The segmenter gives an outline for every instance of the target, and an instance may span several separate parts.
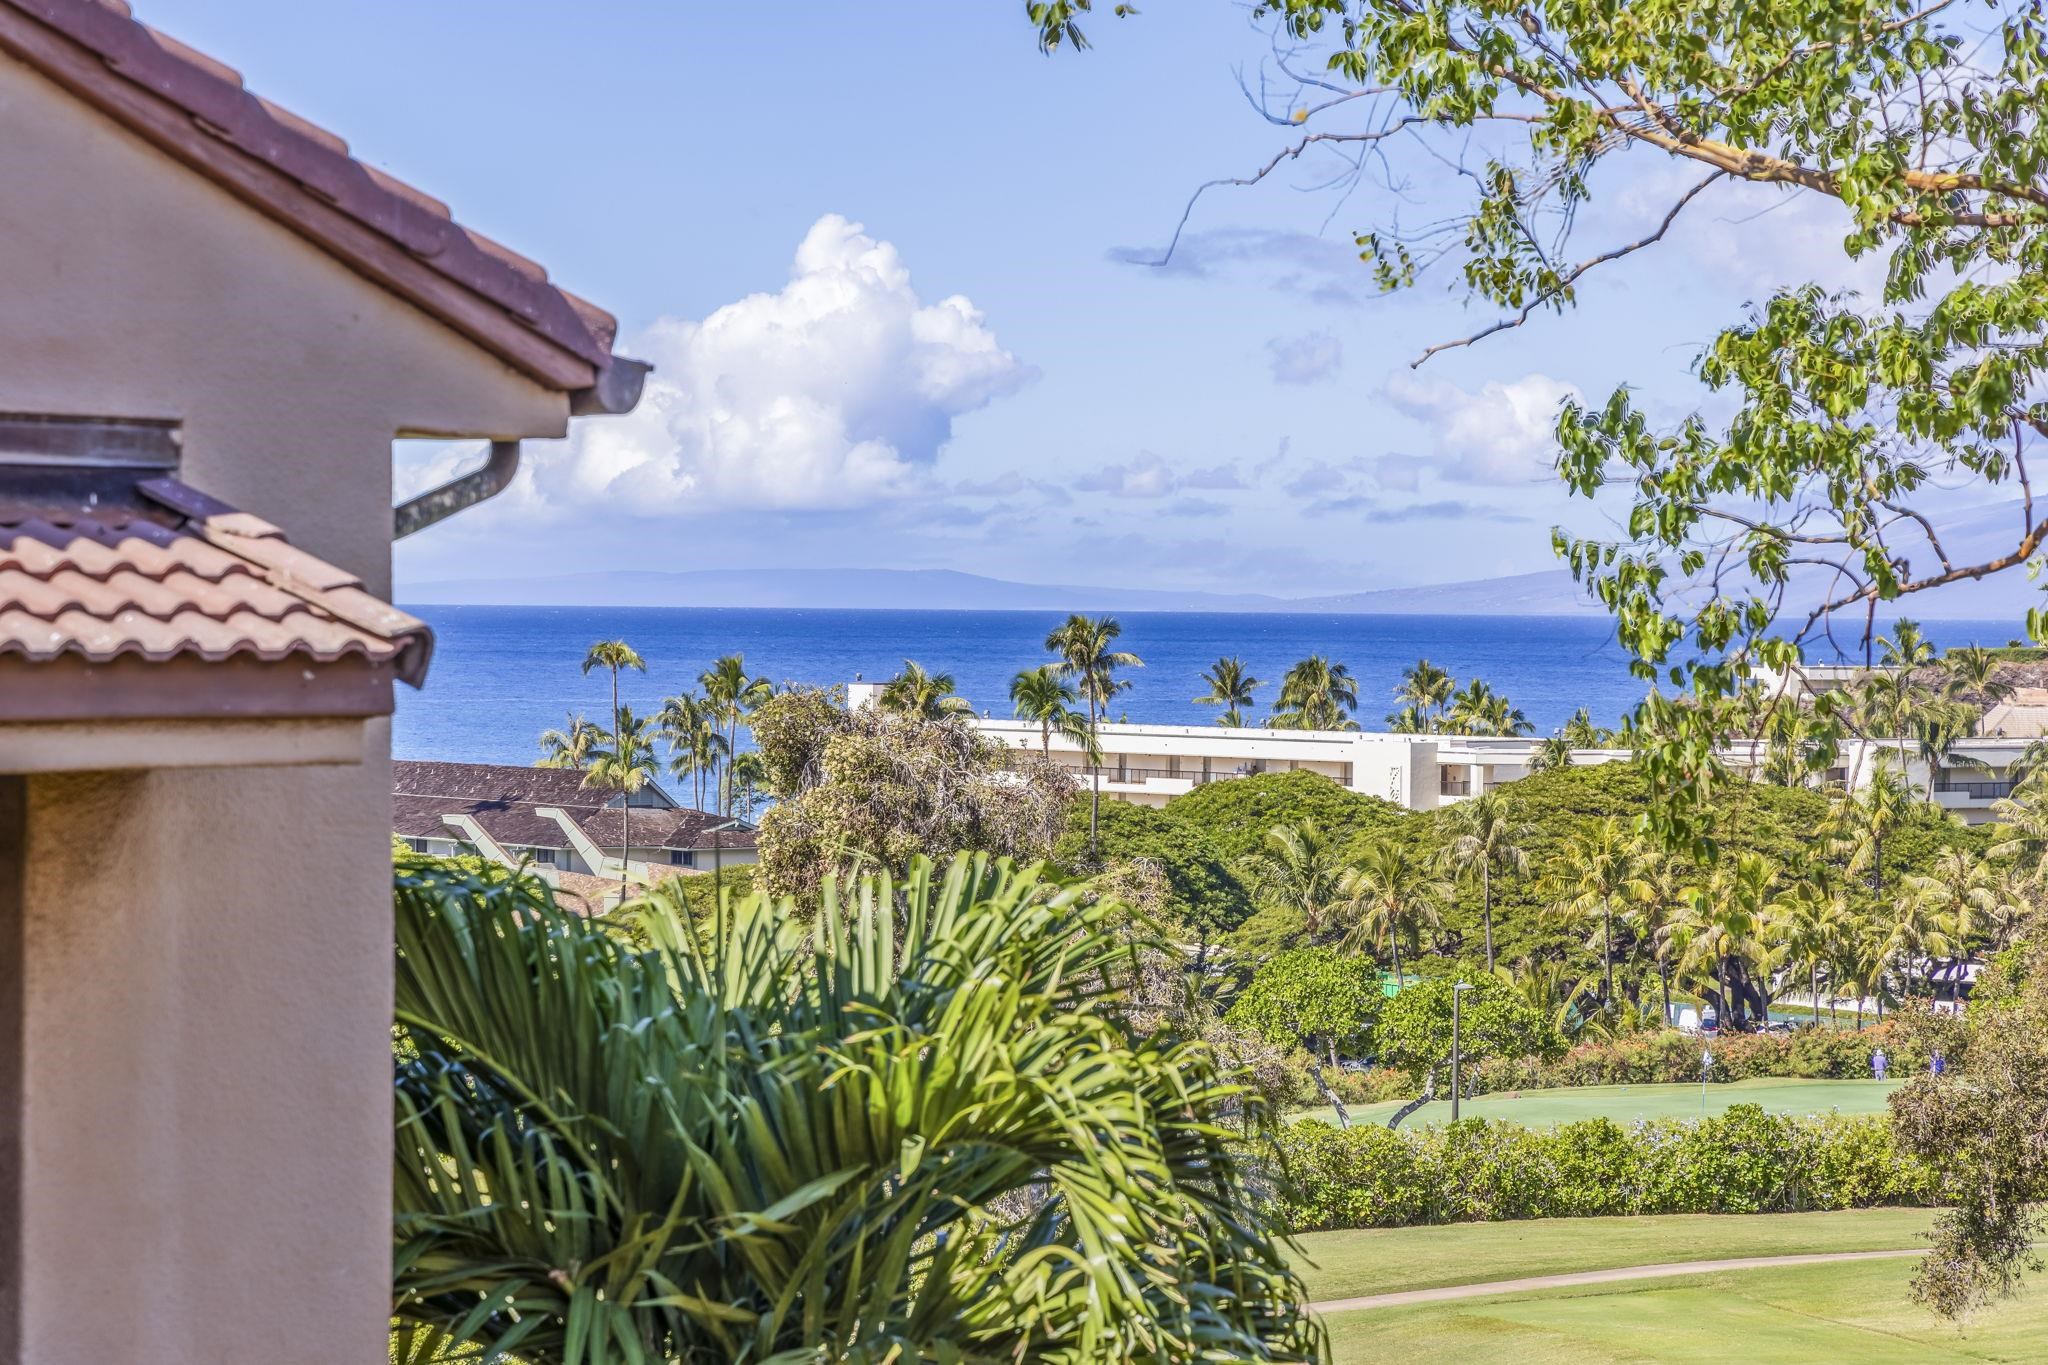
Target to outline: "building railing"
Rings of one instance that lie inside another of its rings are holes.
[[[1455,779],[1445,778],[1440,781],[1439,795],[1448,796],[1469,796],[1472,792],[1472,783],[1470,779]]]
[[[2018,784],[2013,780],[1965,780],[1937,778],[1935,789],[1937,793],[1953,793],[1976,799],[1998,799],[2010,796]]]

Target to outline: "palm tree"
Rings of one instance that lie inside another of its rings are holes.
[[[735,812],[742,821],[751,821],[756,806],[761,799],[768,777],[767,763],[758,752],[746,751],[731,759],[730,772],[735,800]]]
[[[1550,916],[1577,927],[1598,919],[1603,971],[1603,1008],[1613,1003],[1613,917],[1638,875],[1636,844],[1622,821],[1609,816],[1590,829],[1574,835],[1546,867],[1545,885],[1555,899]]]
[[[1398,838],[1383,836],[1371,840],[1361,848],[1341,882],[1354,926],[1344,942],[1347,949],[1385,938],[1391,946],[1391,967],[1397,985],[1402,979],[1400,948],[1403,935],[1426,924],[1433,928],[1440,922],[1440,910],[1450,894],[1451,886],[1438,875],[1431,863]]]
[[[1944,693],[1953,698],[1977,698],[1987,703],[1994,703],[2011,694],[2013,686],[2001,678],[2002,662],[1992,650],[1973,644],[1947,650],[1941,660]]]
[[[621,862],[620,900],[623,905],[626,896],[630,854],[629,820],[630,798],[643,789],[653,778],[656,766],[653,722],[635,718],[629,708],[621,707],[612,747],[595,756],[586,772],[584,786],[615,793],[620,804]]]
[[[1914,742],[1916,754],[1927,765],[1926,801],[1934,803],[1938,780],[1946,767],[1965,767],[1981,770],[1986,766],[1978,760],[1955,752],[1955,746],[1974,734],[1978,715],[1976,708],[1957,701],[1935,700],[1916,706],[1907,718],[1907,729]]]
[[[622,669],[630,669],[644,673],[646,669],[645,661],[632,646],[622,639],[597,642],[590,647],[582,664],[582,672],[586,676],[596,668],[604,668],[609,671],[611,687],[611,709],[614,722],[612,740],[615,750],[619,743],[621,709],[619,694],[619,675]]]
[[[1049,758],[1050,734],[1057,732],[1079,744],[1086,751],[1092,744],[1085,717],[1072,708],[1078,694],[1064,680],[1054,665],[1043,665],[1035,669],[1021,671],[1012,678],[1009,693],[1017,718],[1036,724],[1040,727],[1042,754]]]
[[[2019,885],[2037,896],[2048,884],[2048,768],[2023,758],[2028,770],[2010,795],[1993,803],[1994,833],[1986,856],[2010,863]]]
[[[720,765],[732,757],[727,742],[718,729],[719,719],[705,700],[691,691],[666,698],[655,722],[671,753],[670,770],[676,777],[693,779],[695,809],[704,810],[707,777],[715,781]]]
[[[1807,975],[1816,1025],[1819,1021],[1818,976],[1832,965],[1851,917],[1844,898],[1815,877],[1801,880],[1770,904],[1765,931],[1770,944],[1769,966]]]
[[[1924,964],[1923,983],[1932,989],[1934,960],[1954,953],[1958,949],[1957,914],[1948,908],[1951,903],[1951,890],[1932,879],[1922,878],[1918,895],[1911,892],[1912,878],[1908,882],[1909,892],[1893,899],[1889,914],[1878,921],[1883,936],[1880,952],[1886,964],[1897,964],[1907,994],[1911,994],[1915,962]]]
[[[766,678],[747,674],[742,654],[732,654],[718,658],[699,676],[698,683],[712,712],[726,727],[726,751],[729,755],[737,750],[737,733],[741,720],[774,695],[773,684]],[[719,805],[720,814],[731,815],[730,769]]]
[[[1313,819],[1305,819],[1297,823],[1278,825],[1268,831],[1259,850],[1240,857],[1237,871],[1252,890],[1253,899],[1263,904],[1299,912],[1310,942],[1320,938],[1346,904],[1347,895],[1343,885],[1345,870],[1338,848]]]
[[[1495,958],[1490,878],[1495,869],[1518,876],[1527,876],[1530,862],[1523,844],[1537,833],[1535,825],[1519,820],[1512,798],[1500,791],[1488,792],[1452,808],[1449,817],[1450,840],[1445,849],[1445,865],[1456,876],[1478,873],[1482,888],[1482,919],[1487,970],[1494,970]]]
[[[1587,708],[1581,707],[1573,715],[1560,732],[1572,749],[1587,749],[1609,747],[1614,739],[1613,732],[1594,725]]]
[[[1437,720],[1450,701],[1454,690],[1454,681],[1447,672],[1424,658],[1405,670],[1393,696],[1417,719],[1416,732],[1428,732],[1437,728]]]
[[[1262,681],[1252,676],[1241,659],[1233,656],[1220,658],[1202,675],[1209,688],[1206,693],[1193,699],[1195,704],[1220,705],[1227,709],[1219,714],[1217,724],[1228,727],[1241,727],[1245,722],[1243,709],[1253,705],[1253,690],[1263,685]]]
[[[1091,618],[1076,613],[1048,634],[1044,647],[1057,656],[1054,666],[1063,678],[1071,679],[1088,709],[1088,730],[1091,748],[1099,748],[1099,718],[1111,699],[1130,684],[1116,677],[1117,669],[1142,666],[1142,660],[1132,653],[1113,648],[1122,631],[1114,617]],[[1098,855],[1100,773],[1090,772],[1090,858]]]
[[[1124,934],[1121,908],[981,859],[828,892],[824,911],[797,933],[794,907],[758,896],[698,912],[674,880],[657,887],[634,918],[645,948],[557,910],[538,881],[426,867],[403,878],[396,899],[393,1360],[512,1358],[541,1365],[728,1360],[1313,1360],[1324,1348],[1266,1202],[1254,1196],[1232,1128],[1245,1095],[1204,1044],[1123,1032],[1139,950]]]
[[[1411,704],[1400,707],[1386,716],[1384,722],[1389,732],[1397,734],[1420,734],[1429,732],[1431,721],[1419,707]]]
[[[537,767],[559,769],[583,769],[593,754],[603,746],[604,730],[580,714],[572,714],[568,718],[565,728],[545,730],[538,739],[543,756],[535,763]]]
[[[1874,998],[1881,1020],[1884,1000],[1883,991],[1886,960],[1883,950],[1884,935],[1876,925],[1861,918],[1855,918],[1845,925],[1837,944],[1831,967],[1831,979],[1837,979],[1855,993],[1857,1029],[1862,1029],[1865,998]]]
[[[1552,771],[1573,766],[1574,744],[1565,733],[1557,733],[1540,741],[1531,756],[1529,767],[1532,772]]]
[[[1743,1027],[1748,986],[1760,976],[1769,957],[1763,931],[1777,887],[1777,869],[1760,853],[1744,852],[1722,862],[1705,888],[1689,888],[1684,911],[1669,927],[1681,975],[1704,975],[1716,984],[1724,1026],[1740,1031]]]
[[[1894,625],[1890,637],[1880,636],[1877,642],[1880,646],[1882,661],[1889,667],[1909,670],[1934,659],[1935,651],[1931,642],[1926,639],[1917,622],[1902,617]]]
[[[1680,864],[1653,840],[1638,840],[1633,859],[1635,874],[1624,886],[1625,918],[1630,922],[1636,941],[1648,947],[1660,977],[1664,1024],[1668,1027],[1674,1022],[1671,1009],[1671,977],[1674,958],[1671,926],[1685,912],[1686,892]]]
[[[1909,816],[1913,801],[1903,778],[1893,766],[1889,750],[1878,750],[1868,783],[1858,792],[1837,797],[1823,836],[1836,854],[1846,858],[1845,871],[1851,875],[1865,875],[1872,895],[1884,895],[1883,859],[1886,841]]]
[[[1291,667],[1283,677],[1275,712],[1267,721],[1268,728],[1308,730],[1354,730],[1359,727],[1350,716],[1358,704],[1357,685],[1347,666],[1320,655],[1313,655]]]
[[[930,674],[916,661],[905,659],[903,670],[884,684],[878,699],[882,709],[932,720],[953,716],[971,715],[974,709],[968,700],[957,695],[955,677],[948,673]]]

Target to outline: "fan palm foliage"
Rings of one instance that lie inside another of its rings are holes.
[[[545,1365],[720,1361],[1298,1361],[1319,1358],[1323,1343],[1260,1203],[1247,1195],[1230,1121],[1250,1100],[1202,1043],[1130,1035],[1117,1014],[1134,959],[1121,908],[977,857],[937,872],[920,861],[899,885],[879,878],[827,896],[813,936],[799,936],[792,908],[755,897],[696,919],[677,894],[660,889],[638,911],[647,951],[558,912],[537,882],[426,865],[403,869],[398,883],[394,1316],[412,1340]]]
[[[1519,819],[1513,798],[1495,790],[1453,807],[1449,817],[1450,839],[1444,848],[1445,868],[1454,877],[1478,876],[1482,893],[1482,920],[1487,971],[1495,968],[1492,881],[1494,871],[1519,877],[1528,876],[1530,861],[1525,846],[1538,832],[1532,823]]]
[[[1290,668],[1283,677],[1274,714],[1267,720],[1268,728],[1307,730],[1354,730],[1359,727],[1351,715],[1358,705],[1357,684],[1347,665],[1314,654]]]
[[[884,709],[932,720],[973,713],[972,703],[957,694],[955,676],[949,673],[930,673],[917,661],[906,659],[902,671],[883,685],[878,700]]]
[[[1204,694],[1193,699],[1195,704],[1218,705],[1226,708],[1218,715],[1217,722],[1220,726],[1239,727],[1245,725],[1245,709],[1253,705],[1253,692],[1264,683],[1252,675],[1242,660],[1233,656],[1220,658],[1202,675],[1209,688]]]
[[[1403,840],[1379,836],[1361,846],[1341,881],[1353,926],[1344,943],[1347,948],[1386,941],[1391,947],[1391,966],[1396,982],[1401,980],[1401,946],[1403,938],[1418,933],[1423,926],[1436,927],[1452,889],[1431,864]]]
[[[1113,617],[1092,618],[1076,613],[1048,634],[1044,647],[1057,657],[1053,666],[1063,678],[1071,680],[1086,706],[1091,749],[1099,747],[1099,718],[1111,699],[1130,685],[1128,681],[1116,676],[1119,669],[1142,667],[1142,661],[1136,654],[1113,647],[1121,634],[1121,624]],[[1090,783],[1090,857],[1095,858],[1099,851],[1100,776],[1092,773]]]

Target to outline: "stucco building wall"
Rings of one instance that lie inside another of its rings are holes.
[[[365,723],[360,762],[324,766],[39,774],[13,784],[27,810],[19,848],[0,829],[0,936],[15,944],[16,992],[0,991],[12,1066],[0,1065],[19,1185],[0,1200],[20,1208],[0,1255],[0,1350],[11,1330],[25,1362],[276,1361],[359,1364],[383,1358],[389,1247],[389,1110],[364,1098],[387,1094],[390,997],[388,722]],[[178,419],[184,425],[183,479],[284,527],[296,543],[389,593],[390,442],[398,433],[512,437],[562,434],[568,403],[149,147],[24,66],[0,57],[0,280],[0,411]],[[0,784],[12,769],[0,727]]]

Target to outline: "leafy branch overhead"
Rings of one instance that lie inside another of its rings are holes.
[[[1821,0],[1815,4],[1498,2],[1494,0],[1261,0],[1273,48],[1243,91],[1263,118],[1290,130],[1269,161],[1199,189],[1186,214],[1217,186],[1255,184],[1295,164],[1334,156],[1334,210],[1366,218],[1355,239],[1378,285],[1394,291],[1448,271],[1458,292],[1494,311],[1484,326],[1430,346],[1415,362],[1573,308],[1588,275],[1663,245],[1672,226],[1743,181],[1836,208],[1844,259],[1871,258],[1886,268],[1874,299],[1803,285],[1764,298],[1704,346],[1696,364],[1715,414],[1655,422],[1626,387],[1601,402],[1565,402],[1557,423],[1557,471],[1570,492],[1597,505],[1613,532],[1554,531],[1554,549],[1611,613],[1640,674],[1662,687],[1637,719],[1658,793],[1653,820],[1674,841],[1698,838],[1698,803],[1721,769],[1716,750],[1760,710],[1732,704],[1765,666],[1794,669],[1813,652],[1873,654],[1881,604],[2035,562],[2048,531],[2035,511],[2031,471],[2048,428],[2040,387],[2048,350],[2048,134],[2038,113],[2048,89],[2048,34],[2037,6],[1999,1]],[[1031,7],[1047,45],[1089,5]],[[1417,223],[1403,213],[1426,190],[1453,209]],[[1966,537],[1955,510],[1968,507],[1981,524]]]

